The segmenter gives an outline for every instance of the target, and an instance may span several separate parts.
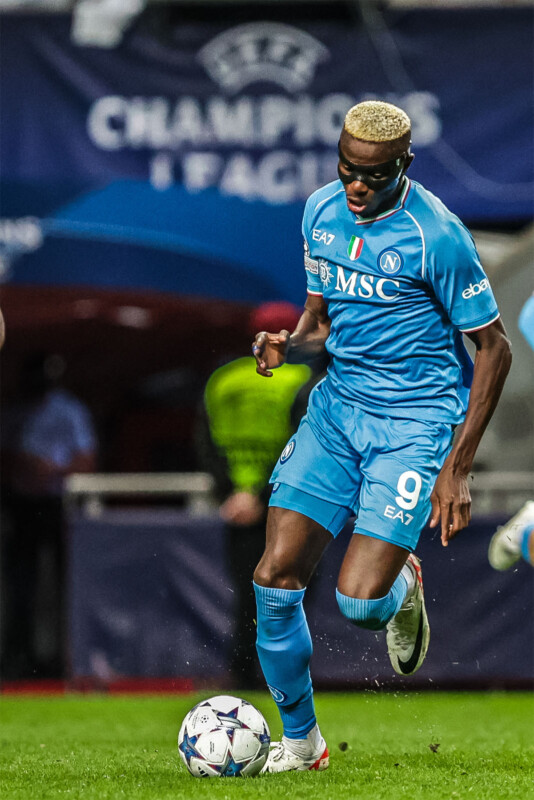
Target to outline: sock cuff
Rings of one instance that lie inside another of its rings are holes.
[[[295,609],[301,605],[307,589],[297,590],[282,589],[270,587],[264,587],[253,582],[258,613],[263,613],[267,616],[288,616],[294,613]]]
[[[361,627],[377,630],[383,628],[387,621],[390,615],[384,613],[385,609],[389,609],[390,604],[390,598],[386,596],[382,598],[370,599],[364,599],[351,597],[343,594],[336,587],[336,598],[340,609],[343,615],[353,623]]]
[[[342,594],[336,587],[336,598],[340,608],[351,609],[357,608],[366,609],[371,609],[379,607],[385,603],[389,598],[389,594],[381,598],[369,599],[362,599],[349,596]]]
[[[520,540],[521,554],[523,558],[527,563],[532,564],[532,561],[530,555],[529,543],[530,537],[534,531],[534,526],[531,524],[529,524],[523,529]]]
[[[344,595],[336,587],[336,598],[340,609],[343,615],[356,625],[373,630],[379,630],[385,627],[389,621],[399,610],[406,596],[407,582],[403,575],[398,575],[387,595],[381,598],[367,599],[356,598]]]

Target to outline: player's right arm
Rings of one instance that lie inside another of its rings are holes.
[[[273,374],[271,370],[279,367],[284,363],[310,363],[320,354],[324,351],[325,343],[330,331],[330,320],[328,316],[327,305],[322,296],[309,295],[302,315],[294,332],[290,335],[287,330],[283,330],[276,334],[263,331],[257,334],[252,349],[257,362],[256,370],[261,376],[269,377]]]
[[[258,333],[252,346],[252,350],[257,362],[256,372],[264,377],[272,377],[272,370],[286,363],[297,363],[311,364],[324,352],[326,340],[330,332],[330,322],[327,305],[323,297],[323,288],[321,280],[319,263],[311,251],[309,243],[312,239],[312,230],[316,220],[317,191],[307,199],[303,215],[302,230],[304,245],[304,258],[308,295],[304,311],[295,330],[291,335],[285,330],[275,333],[262,332]]]

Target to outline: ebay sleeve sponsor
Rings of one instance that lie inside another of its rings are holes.
[[[498,307],[489,281],[481,264],[473,239],[461,222],[457,220],[450,230],[450,235],[441,239],[435,246],[429,249],[429,259],[427,277],[437,298],[454,326],[465,332],[479,328],[491,323],[498,317]]]

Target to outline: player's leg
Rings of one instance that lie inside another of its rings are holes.
[[[354,625],[373,630],[388,629],[387,641],[389,654],[394,668],[399,674],[412,674],[422,665],[428,648],[430,631],[424,601],[419,560],[406,549],[382,539],[358,534],[354,534],[347,550],[339,576],[336,594],[340,610]]]
[[[404,419],[379,418],[357,411],[354,425],[355,445],[363,454],[361,469],[364,476],[361,487],[354,537],[347,551],[340,574],[337,597],[341,612],[358,626],[377,630],[388,627],[388,649],[393,668],[401,674],[412,674],[422,665],[429,643],[429,626],[425,608],[420,563],[412,553],[430,513],[430,497],[435,480],[450,447],[451,439],[451,426]]]
[[[255,588],[257,596],[258,649],[261,665],[283,721],[284,737],[272,750],[264,771],[281,771],[299,769],[324,769],[328,764],[327,749],[316,723],[309,667],[312,646],[302,602],[307,584],[328,542],[338,534],[351,514],[354,498],[358,495],[360,478],[355,455],[343,431],[328,418],[333,403],[324,399],[324,391],[318,385],[311,394],[306,417],[282,453],[271,479],[274,484],[270,502],[266,549],[255,573]],[[338,416],[343,418],[351,407],[336,401],[342,408]]]
[[[528,563],[534,566],[534,501],[527,501],[517,514],[513,517],[494,534],[490,542],[488,557],[490,563],[493,568],[500,571],[507,570],[517,562],[521,557]]]
[[[266,681],[282,718],[284,734],[282,741],[274,745],[264,770],[271,772],[310,769],[325,769],[328,765],[328,752],[316,721],[309,664],[312,651],[312,643],[303,606],[305,588],[332,536],[323,526],[301,513],[281,507],[271,507],[269,511],[265,552],[254,574],[254,585],[257,602],[257,650]]]
[[[381,539],[355,533],[350,542],[338,577],[338,587],[340,591],[367,599],[377,599],[383,597],[390,589],[406,561],[409,551],[405,548]]]
[[[286,508],[271,505],[269,509],[267,522],[265,548],[254,574],[254,581],[261,586],[292,590],[300,590],[305,589],[319,562],[327,545],[332,541],[333,535],[319,523],[302,513]]]

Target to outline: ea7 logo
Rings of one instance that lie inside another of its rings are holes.
[[[407,525],[411,523],[414,518],[414,516],[405,511],[400,510],[391,505],[387,505],[383,513],[387,517],[393,520],[399,519],[402,524]]]
[[[315,241],[319,242],[323,242],[327,245],[331,244],[335,237],[335,235],[331,233],[324,232],[318,229],[313,229],[312,233],[312,237]]]
[[[489,288],[490,284],[488,279],[484,278],[480,283],[474,284],[471,283],[462,293],[462,297],[467,300],[472,298],[485,291]]]

